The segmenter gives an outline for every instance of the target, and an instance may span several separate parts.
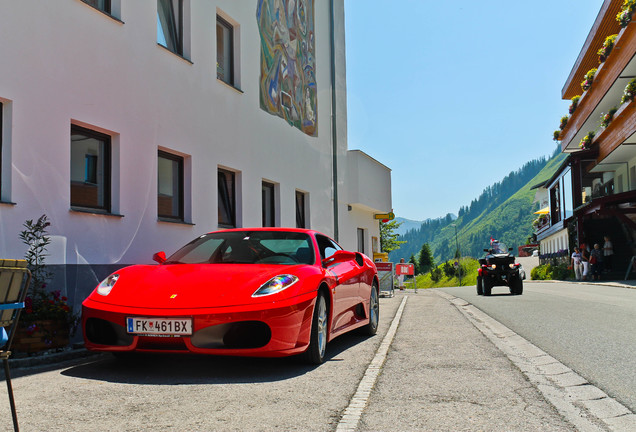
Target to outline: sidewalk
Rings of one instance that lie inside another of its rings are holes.
[[[446,431],[504,430],[509,431],[575,431],[575,427],[565,421],[513,364],[447,300],[439,296],[432,290],[421,290],[417,295],[410,291],[397,293],[393,301],[401,301],[403,296],[409,297],[396,335],[383,368],[358,426],[358,431],[395,430],[396,424],[403,431],[441,430]]]

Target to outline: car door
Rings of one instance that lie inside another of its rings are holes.
[[[336,286],[332,289],[333,309],[332,330],[336,331],[350,323],[354,318],[354,307],[357,305],[359,297],[359,285],[361,273],[361,268],[355,260],[348,260],[343,262],[341,261],[329,266],[326,271],[331,273],[336,279]],[[337,243],[325,236],[317,235],[316,237],[320,254],[322,260],[331,256],[337,251],[342,249]]]

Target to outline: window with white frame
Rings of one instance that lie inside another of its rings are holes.
[[[158,153],[158,193],[157,197],[158,203],[158,218],[176,221],[184,221],[184,159],[183,157],[160,150]]]
[[[229,228],[236,227],[236,173],[225,169],[218,169],[218,182],[217,186],[218,192],[218,225],[222,227]]]
[[[2,181],[2,177],[4,173],[3,167],[4,163],[4,159],[3,136],[3,125],[4,119],[3,108],[3,104],[0,100],[0,201],[4,191],[4,186]]]
[[[300,191],[296,191],[295,196],[296,220],[296,228],[308,228],[307,217],[307,194]]]
[[[357,247],[358,252],[362,253],[366,253],[365,248],[365,230],[361,228],[357,228],[357,239],[358,249]]]
[[[262,227],[273,227],[276,225],[275,222],[276,213],[275,208],[275,185],[269,182],[263,181],[262,184]]]
[[[111,208],[111,136],[79,126],[71,125],[71,177],[70,181],[71,191],[71,207],[82,208],[110,212]]]
[[[216,66],[217,64],[217,78],[226,83],[232,86],[235,86],[235,76],[234,71],[235,67],[234,56],[234,26],[225,19],[218,15],[217,14],[216,23],[216,35],[217,57]]]

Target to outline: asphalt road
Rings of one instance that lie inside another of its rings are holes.
[[[431,290],[415,294],[410,290],[381,300],[381,319],[378,335],[370,338],[353,334],[341,336],[328,345],[328,360],[318,367],[308,366],[295,359],[265,359],[177,356],[149,356],[132,363],[120,362],[108,355],[67,365],[53,365],[48,369],[15,370],[13,382],[21,431],[278,431],[334,431],[347,421],[345,413],[355,402],[354,396],[391,327],[397,330],[377,379],[370,386],[370,394],[359,421],[351,430],[362,431],[495,430],[518,431],[576,431],[525,377],[517,367],[447,300]],[[12,430],[7,399],[0,393],[0,430]],[[405,304],[403,316],[396,327],[392,323],[400,304]]]
[[[632,410],[636,413],[636,290],[602,285],[563,283],[538,283],[525,281],[523,296],[510,296],[506,287],[494,287],[492,297],[477,296],[475,286],[441,289],[469,302],[548,353]]]

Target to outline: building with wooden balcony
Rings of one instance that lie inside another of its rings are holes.
[[[537,235],[543,254],[557,253],[556,248],[572,251],[573,247],[584,242],[590,245],[597,243],[602,245],[604,236],[610,236],[615,248],[614,269],[625,271],[636,251],[636,103],[633,99],[636,94],[636,22],[631,20],[633,11],[625,8],[623,0],[605,0],[562,90],[562,99],[572,101],[569,116],[562,119],[560,131],[555,132],[566,158],[553,177],[539,187],[545,189],[548,196],[548,223],[538,228]]]

